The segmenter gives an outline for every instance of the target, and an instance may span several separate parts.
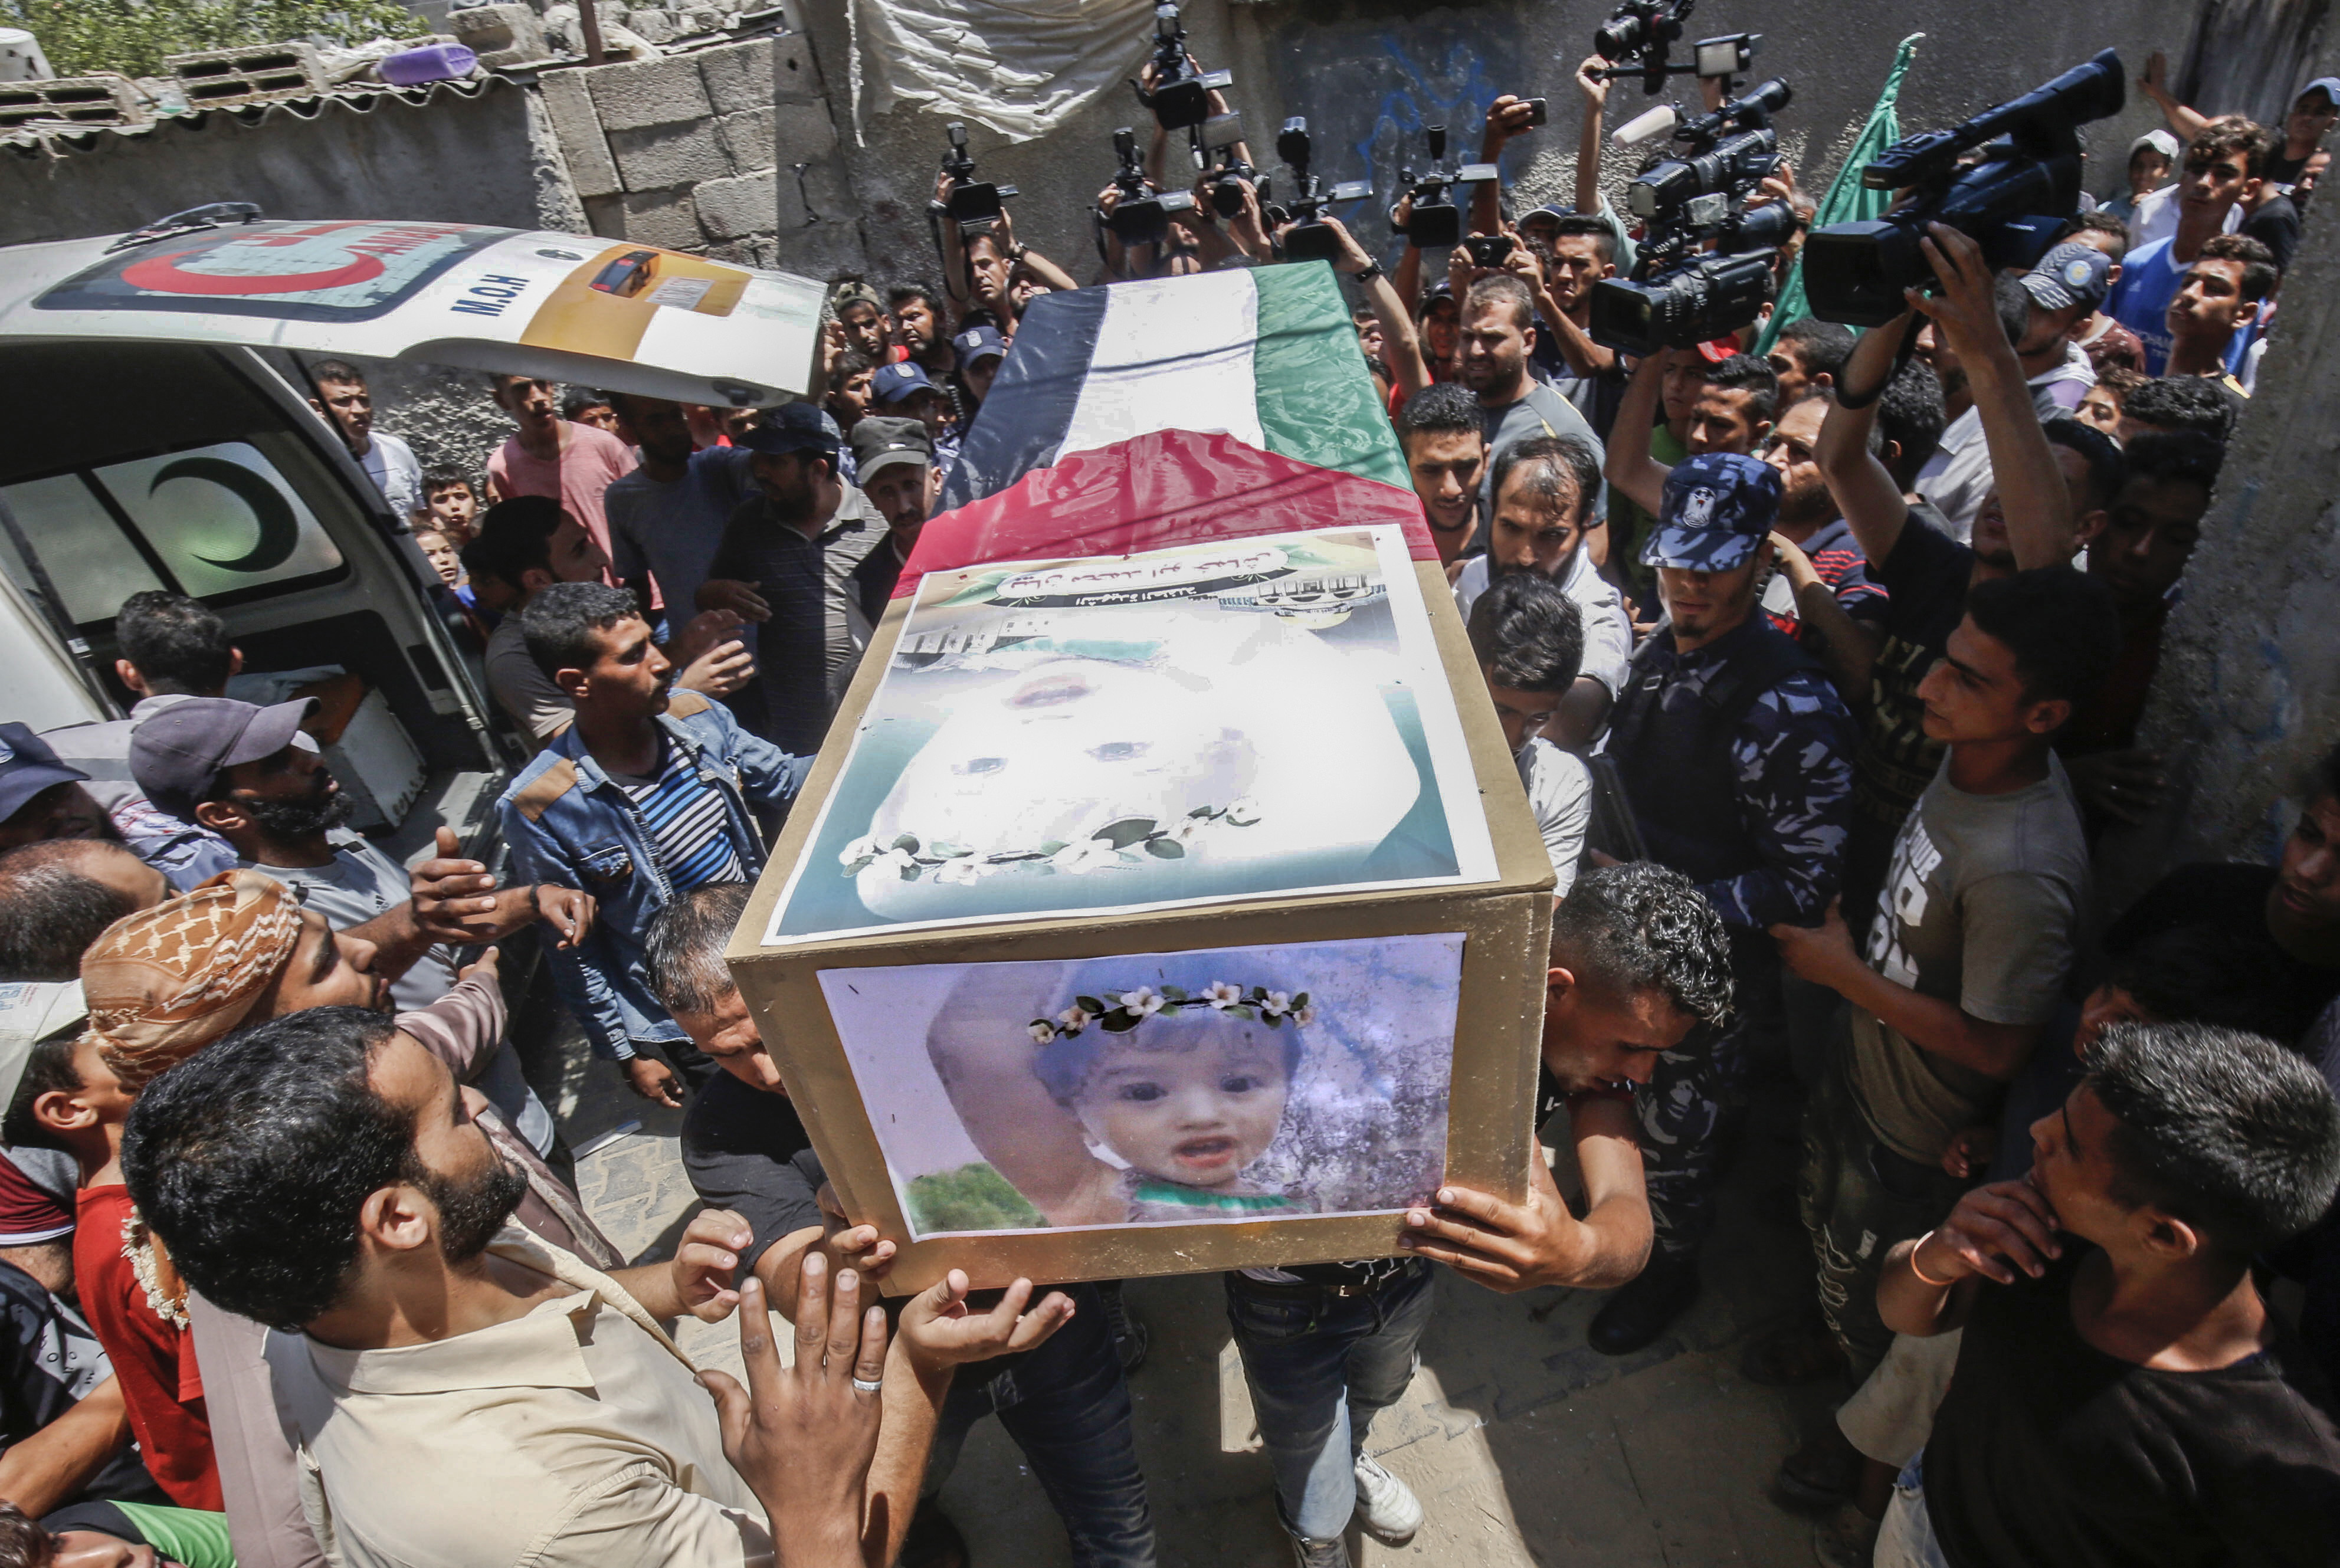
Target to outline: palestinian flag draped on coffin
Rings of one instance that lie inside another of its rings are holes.
[[[1247,536],[1341,522],[1406,524],[1416,560],[1434,559],[1390,423],[1361,353],[1350,315],[1330,266],[1307,263],[1052,293],[1033,302],[946,486],[946,514],[928,523],[896,596],[911,593],[923,571],[991,561],[1127,552],[1214,537]]]

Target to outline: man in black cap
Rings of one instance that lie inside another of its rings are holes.
[[[1738,1014],[1728,1026],[1664,1055],[1636,1102],[1656,1240],[1647,1269],[1608,1301],[1588,1327],[1588,1342],[1604,1354],[1623,1355],[1652,1342],[1698,1294],[1697,1255],[1711,1222],[1725,1111],[1743,1068],[1750,1036],[1780,1027],[1780,961],[1770,927],[1819,925],[1836,890],[1849,829],[1853,723],[1821,664],[1757,611],[1782,489],[1777,470],[1752,456],[1712,452],[1689,457],[1670,470],[1642,564],[1652,569],[1670,622],[1639,650],[1611,720],[1608,747],[1649,858],[1688,875],[1721,919],[1730,940]]]
[[[743,503],[730,519],[699,595],[701,609],[733,609],[753,624],[759,677],[729,701],[748,730],[800,757],[815,754],[871,631],[854,585],[853,570],[884,541],[885,519],[861,491],[843,482],[838,473],[841,438],[834,421],[815,404],[799,402],[763,411],[737,443],[749,448],[760,495]]]
[[[920,533],[940,494],[943,476],[932,460],[931,441],[924,425],[916,420],[868,417],[858,423],[851,442],[865,494],[886,520],[888,533],[854,569],[853,577],[862,612],[873,629],[880,618]]]

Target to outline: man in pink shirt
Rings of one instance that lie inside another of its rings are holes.
[[[516,420],[518,431],[490,455],[486,465],[496,499],[537,495],[553,499],[582,524],[606,557],[610,546],[603,497],[610,484],[638,466],[633,451],[609,432],[560,417],[558,388],[551,381],[497,373],[489,378],[495,402]]]

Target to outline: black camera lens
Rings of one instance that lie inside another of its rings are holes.
[[[1648,31],[1646,20],[1636,14],[1614,18],[1595,32],[1595,51],[1605,60],[1615,62],[1636,54],[1646,42]]]

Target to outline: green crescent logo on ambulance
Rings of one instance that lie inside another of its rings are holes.
[[[288,501],[264,475],[240,464],[214,457],[191,457],[169,463],[156,472],[149,486],[150,497],[165,483],[181,479],[194,479],[218,485],[243,501],[251,511],[258,525],[258,538],[244,554],[225,559],[196,553],[195,558],[223,571],[253,573],[274,570],[290,559],[300,540],[300,524]]]

